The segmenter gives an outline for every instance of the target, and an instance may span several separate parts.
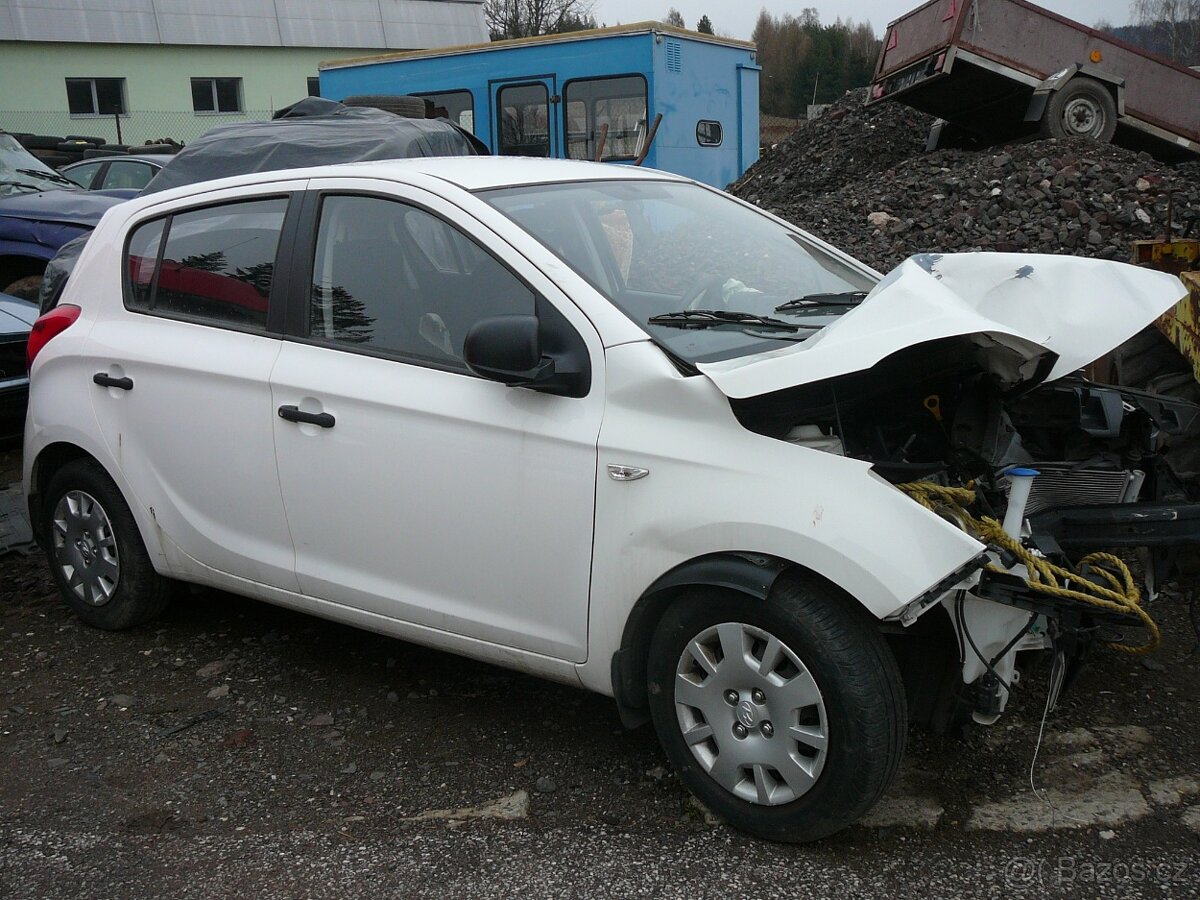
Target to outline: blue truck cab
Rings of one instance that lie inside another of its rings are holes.
[[[432,102],[441,114],[475,134],[494,154],[583,159],[630,164],[643,157],[643,165],[676,173],[722,188],[740,176],[759,156],[759,71],[754,44],[680,29],[657,22],[646,23],[432,50],[407,52],[321,63],[320,95],[335,100],[364,95],[416,95]]]

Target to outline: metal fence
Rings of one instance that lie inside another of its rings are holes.
[[[167,138],[183,143],[188,143],[215,126],[237,122],[270,120],[273,110],[255,110],[233,113],[198,114],[190,111],[134,111],[118,116],[80,116],[61,111],[0,111],[0,129],[12,133],[22,133],[63,138],[70,136],[98,137],[110,144],[136,145]]]

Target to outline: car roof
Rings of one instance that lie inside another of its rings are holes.
[[[100,156],[85,159],[60,167],[59,172],[75,168],[81,165],[115,161],[130,160],[152,164],[160,167],[172,158],[172,154],[116,154]]]
[[[200,182],[167,189],[160,193],[142,194],[136,199],[156,202],[193,196],[216,190],[242,186],[271,184],[299,179],[343,177],[352,178],[374,178],[404,182],[433,177],[469,191],[503,187],[589,181],[646,180],[689,182],[686,178],[658,170],[623,165],[541,158],[464,156],[460,157],[425,157],[370,161],[253,173]]]

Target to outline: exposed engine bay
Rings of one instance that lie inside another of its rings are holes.
[[[1193,505],[1165,462],[1164,450],[1198,421],[1200,405],[1094,382],[1079,373],[1044,383],[1058,358],[1051,352],[1032,359],[984,335],[966,335],[914,345],[889,355],[870,369],[731,402],[735,415],[748,430],[801,446],[872,462],[874,471],[979,538],[989,548],[977,571],[912,603],[899,624],[907,630],[936,605],[945,609],[958,644],[958,704],[986,724],[1002,713],[1016,679],[1016,654],[1024,650],[1049,650],[1054,656],[1053,692],[1066,687],[1095,643],[1112,643],[1140,653],[1157,635],[1145,636],[1147,615],[1129,606],[1153,599],[1158,585],[1172,576],[1180,548],[1200,540],[1200,506]],[[1100,603],[1081,602],[1078,589],[1098,595]],[[1038,577],[1043,565],[1070,578]],[[1103,599],[1121,591],[1124,609]],[[1141,584],[1133,586],[1126,562],[1131,562]],[[925,500],[944,496],[952,501],[934,506]],[[1009,537],[997,532],[1002,520]]]

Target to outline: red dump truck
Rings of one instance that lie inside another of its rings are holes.
[[[1112,140],[1162,153],[1166,151],[1200,153],[1200,73],[1022,0],[932,0],[888,25],[870,93],[870,103],[894,99],[941,119],[931,135],[931,150],[936,146],[945,123],[968,134],[996,141],[1036,132],[1056,137],[1089,136],[1102,141]]]

